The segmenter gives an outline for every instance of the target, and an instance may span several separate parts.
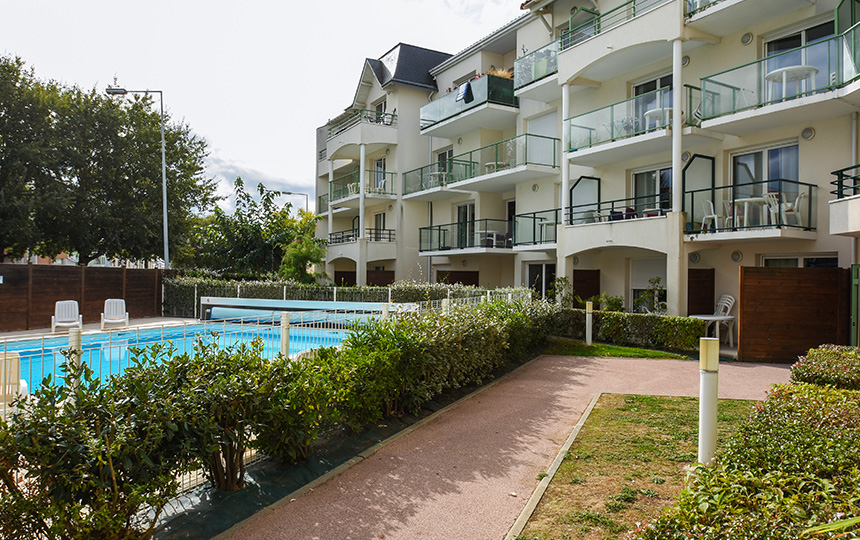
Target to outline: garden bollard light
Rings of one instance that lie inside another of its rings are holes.
[[[713,458],[716,450],[717,432],[718,373],[719,365],[719,341],[715,338],[700,338],[700,380],[698,462],[708,464]]]
[[[587,300],[586,305],[586,343],[588,346],[592,345],[592,324],[593,302]]]
[[[288,312],[281,312],[280,354],[288,358],[289,356],[289,337],[290,321]]]

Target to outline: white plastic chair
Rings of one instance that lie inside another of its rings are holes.
[[[787,225],[787,220],[788,216],[792,216],[797,220],[797,224],[801,227],[804,227],[802,211],[801,209],[803,201],[807,194],[806,192],[800,192],[793,203],[789,202],[781,204],[781,210],[784,221]]]
[[[56,327],[64,327],[68,328],[75,327],[82,328],[82,317],[79,313],[78,305],[77,301],[71,300],[66,301],[58,301],[55,305],[55,313],[51,319],[51,325],[52,333],[56,332]]]
[[[27,395],[27,383],[20,379],[20,361],[18,353],[8,352],[4,354],[0,354],[0,414],[4,419],[8,414],[8,410],[13,399],[19,394]]]
[[[712,200],[702,200],[702,204],[704,213],[702,220],[702,231],[708,231],[709,229],[706,224],[710,222],[712,228],[716,229],[720,228],[719,216],[715,212],[714,206]]]
[[[101,316],[101,329],[104,330],[105,323],[124,323],[127,327],[129,318],[124,299],[107,299],[105,301],[104,310]]]
[[[769,210],[771,222],[772,225],[780,225],[785,224],[786,220],[782,205],[780,201],[779,194],[769,192],[763,194]]]
[[[719,297],[715,306],[714,315],[723,316],[728,316],[732,310],[735,300],[731,295],[725,294]],[[734,321],[732,318],[731,320],[718,322],[717,324],[724,325],[727,327],[727,334],[730,347],[733,347],[733,329]]]
[[[726,227],[734,227],[743,226],[743,215],[737,212],[738,211],[733,212],[733,205],[731,201],[727,200],[722,200],[725,215],[724,222]]]

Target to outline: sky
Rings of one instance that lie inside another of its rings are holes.
[[[0,0],[3,28],[0,34],[0,55],[20,57],[41,80],[52,80],[87,90],[115,85],[132,90],[162,89],[166,109],[173,121],[183,121],[208,143],[207,176],[219,179],[219,190],[224,196],[232,192],[232,180],[241,175],[248,189],[261,181],[270,189],[309,193],[314,208],[315,130],[351,104],[366,58],[378,58],[400,42],[454,54],[524,13],[520,9],[521,0],[335,0],[331,1],[221,0],[152,0],[145,2],[90,0]],[[304,196],[287,197],[296,209],[304,205]],[[229,199],[221,204],[228,209],[233,206]]]

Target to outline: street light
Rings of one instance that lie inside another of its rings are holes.
[[[295,192],[285,191],[286,192],[282,192],[282,194],[287,195],[300,195],[305,197],[305,210],[309,212],[309,195],[306,193]]]
[[[164,127],[165,120],[163,102],[163,94],[161,90],[128,90],[124,88],[114,87],[109,87],[104,91],[111,96],[123,96],[129,93],[140,93],[144,94],[155,93],[159,93],[161,118],[161,134],[162,190],[163,230],[164,258],[165,270],[170,268],[168,240],[167,201],[166,157]]]

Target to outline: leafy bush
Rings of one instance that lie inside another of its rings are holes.
[[[29,401],[17,403],[19,408],[8,424],[0,422],[0,503],[0,538],[135,539],[148,537],[163,507],[177,491],[176,473],[182,469],[181,458],[184,448],[180,438],[173,403],[153,399],[153,379],[137,376],[137,368],[110,384],[103,384],[86,366],[78,367],[69,364],[62,385],[47,377]]]
[[[857,514],[860,489],[860,454],[857,450],[860,439],[860,392],[820,387],[807,384],[791,384],[776,387],[718,455],[714,465],[698,467],[692,476],[689,487],[681,495],[677,505],[667,510],[655,521],[639,530],[634,537],[641,540],[701,538],[712,539],[781,539],[800,538],[804,529],[844,516]]]
[[[855,390],[860,390],[860,351],[857,347],[834,345],[822,345],[815,349],[810,349],[807,355],[800,357],[791,369],[791,380],[795,382],[805,382],[815,384]]]
[[[594,339],[603,343],[665,350],[692,351],[699,349],[699,340],[705,330],[705,322],[698,319],[651,314],[630,313],[617,311],[594,311],[592,321]],[[550,335],[555,335],[577,339],[585,339],[585,310],[555,308],[551,313],[545,315],[547,331]]]

